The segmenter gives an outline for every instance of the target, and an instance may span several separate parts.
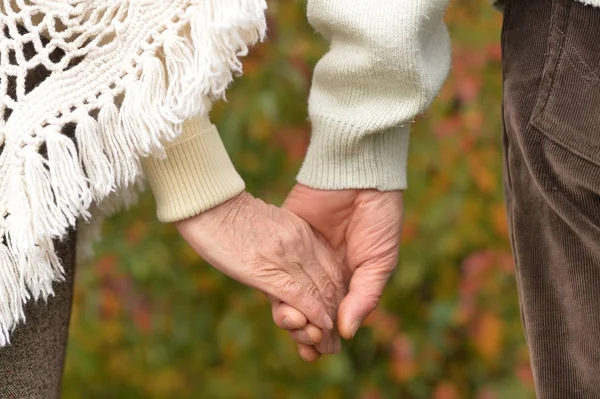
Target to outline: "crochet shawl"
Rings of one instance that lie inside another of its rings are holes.
[[[227,86],[242,68],[238,57],[246,54],[249,45],[263,38],[266,29],[264,0],[0,0],[0,346],[8,345],[10,332],[24,319],[24,305],[31,300],[45,299],[53,293],[53,282],[63,280],[64,271],[54,248],[54,240],[64,238],[80,219],[90,220],[93,205],[102,207],[106,200],[135,185],[141,176],[140,157],[164,155],[163,144],[179,136],[183,121],[195,115],[208,113],[213,101],[223,96]]]

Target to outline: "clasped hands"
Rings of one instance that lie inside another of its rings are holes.
[[[222,204],[197,216],[177,223],[177,228],[185,240],[207,261],[222,272],[246,285],[263,291],[271,301],[273,318],[277,326],[288,331],[297,344],[300,356],[307,361],[315,361],[323,354],[338,353],[341,347],[340,336],[351,340],[367,316],[377,307],[385,286],[396,267],[402,218],[402,195],[400,191],[353,190],[333,191],[317,190],[298,184],[291,191],[282,208],[269,205],[245,192]]]

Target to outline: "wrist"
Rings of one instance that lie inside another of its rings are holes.
[[[224,222],[228,217],[235,217],[235,215],[242,210],[247,209],[255,199],[252,195],[245,191],[242,192],[210,209],[198,214],[175,222],[175,226],[180,231],[188,226],[192,225],[196,228],[215,224],[216,223]]]

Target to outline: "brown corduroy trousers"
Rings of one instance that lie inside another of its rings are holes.
[[[538,397],[546,399],[600,398],[600,10],[572,0],[507,0],[503,26],[505,187],[512,243],[515,259],[523,325],[529,347]]]

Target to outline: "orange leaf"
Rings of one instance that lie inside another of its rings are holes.
[[[496,232],[503,237],[508,237],[508,227],[506,211],[505,205],[500,203],[493,205],[492,210],[492,223]]]
[[[476,348],[483,358],[490,361],[497,359],[500,354],[502,348],[503,334],[503,326],[501,321],[496,314],[489,313],[483,313],[479,319],[475,329],[474,338]]]
[[[432,399],[459,399],[458,391],[454,385],[449,382],[441,382],[436,388],[432,396]]]
[[[412,343],[407,336],[402,335],[393,340],[392,346],[392,373],[395,379],[400,382],[406,382],[413,378],[417,372],[417,364],[414,358],[414,352]]]

